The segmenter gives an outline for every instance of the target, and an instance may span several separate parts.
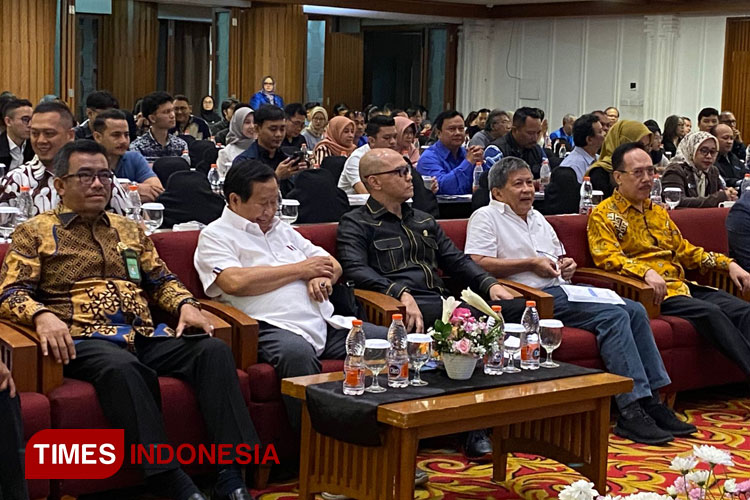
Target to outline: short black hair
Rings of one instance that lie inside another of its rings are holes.
[[[643,122],[644,124],[649,130],[652,134],[657,133],[662,134],[661,129],[657,122],[652,119],[650,119]]]
[[[265,121],[277,121],[285,119],[285,114],[283,109],[274,105],[269,104],[261,106],[258,110],[254,110],[254,116],[255,124],[260,128]]]
[[[306,102],[304,105],[305,110],[308,111],[315,107],[319,107],[321,105],[320,102]]]
[[[26,99],[12,99],[5,104],[0,110],[0,118],[7,116],[13,111],[21,107],[33,107],[32,103]]]
[[[13,100],[17,99],[17,97],[9,91],[3,91],[0,95],[0,119],[4,118],[4,108],[7,103]]]
[[[233,98],[230,98],[223,100],[221,104],[221,109],[222,113],[224,113],[231,107],[236,107],[236,106],[239,102],[237,99]]]
[[[93,130],[97,132],[102,133],[106,128],[106,119],[119,120],[128,120],[124,112],[120,110],[116,109],[109,109],[98,114],[94,120],[93,125]]]
[[[384,115],[379,115],[374,117],[368,121],[366,126],[365,133],[368,137],[376,137],[380,131],[382,127],[391,126],[395,126],[395,122],[394,118]]]
[[[290,118],[296,115],[306,115],[306,111],[304,106],[300,103],[291,103],[284,106],[284,111],[287,118]]]
[[[414,107],[406,109],[406,112],[409,118],[411,118],[417,115],[417,114],[421,114],[421,112],[419,108],[415,108]]]
[[[344,110],[348,111],[349,107],[344,103],[336,103],[338,104],[334,105],[333,110],[332,110],[334,115],[338,115],[340,111]]]
[[[516,110],[513,115],[513,123],[512,123],[514,127],[520,127],[524,126],[528,117],[535,119],[543,120],[544,116],[540,109],[536,108],[528,107],[521,107]]]
[[[181,94],[178,94],[174,96],[173,101],[180,100],[184,101],[188,103],[188,105],[191,105],[190,99],[185,95]]]
[[[575,146],[583,148],[587,145],[587,138],[594,135],[594,131],[593,124],[600,121],[599,117],[593,114],[585,114],[576,119],[573,125],[573,137]]]
[[[242,202],[246,202],[252,196],[253,190],[253,184],[256,182],[266,182],[271,179],[276,179],[275,170],[257,159],[249,159],[240,162],[232,166],[229,170],[225,178],[223,189],[225,199],[229,200],[230,194],[234,193],[238,195]]]
[[[715,108],[710,107],[706,107],[706,108],[701,109],[698,115],[698,122],[700,122],[702,118],[716,115],[718,119],[719,113],[719,111]]]
[[[88,139],[79,139],[64,145],[55,156],[53,160],[53,168],[55,177],[62,177],[68,174],[70,157],[75,153],[92,154],[102,154],[106,159],[106,151],[104,147],[92,140]]]
[[[443,122],[447,119],[451,119],[457,116],[464,118],[460,112],[456,110],[447,110],[440,113],[435,119],[433,124],[436,130],[442,130]]]
[[[646,152],[645,147],[641,144],[637,142],[628,142],[622,144],[616,148],[612,155],[611,159],[614,171],[623,171],[624,163],[624,158],[626,154],[633,150],[638,149]]]
[[[144,97],[141,104],[141,112],[143,116],[147,118],[158,110],[159,107],[165,103],[174,101],[173,97],[169,93],[162,91],[157,91],[149,94]]]
[[[491,111],[490,109],[486,108],[482,108],[477,111],[478,114],[485,113],[490,113]]]
[[[90,109],[97,109],[102,110],[114,108],[118,108],[119,104],[116,98],[109,92],[105,90],[99,90],[90,93],[86,99],[86,107]]]
[[[67,127],[72,129],[75,125],[76,121],[73,115],[67,105],[59,101],[49,101],[38,104],[34,109],[33,114],[48,113],[53,112],[58,113],[62,120],[68,122]]]

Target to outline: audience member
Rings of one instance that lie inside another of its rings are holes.
[[[511,131],[491,143],[484,152],[485,166],[489,168],[504,157],[513,156],[523,159],[531,168],[535,178],[538,178],[543,159],[547,158],[546,154],[537,142],[542,132],[542,123],[543,115],[537,108],[523,107],[516,110],[514,114]]]
[[[664,124],[663,139],[662,141],[665,152],[670,154],[670,159],[676,155],[677,147],[680,141],[684,135],[683,131],[685,126],[683,119],[676,115],[670,115],[666,120]]]
[[[306,113],[304,106],[300,103],[292,103],[285,106],[284,109],[286,120],[286,135],[281,147],[293,148],[297,150],[301,149],[303,144],[307,145],[305,139],[301,134],[305,125]]]
[[[620,116],[619,110],[616,107],[612,106],[607,108],[604,111],[606,115],[610,118],[610,125],[613,126],[619,120]]]
[[[283,98],[276,93],[276,83],[274,78],[271,75],[263,77],[262,82],[262,88],[252,96],[249,104],[252,109],[256,111],[263,105],[271,105],[283,108],[284,104]]]
[[[715,164],[728,187],[738,188],[746,173],[750,173],[744,162],[738,158],[734,152],[733,147],[735,143],[735,136],[731,126],[721,123],[711,128],[710,133],[718,140],[718,155]]]
[[[578,263],[568,257],[559,258],[565,251],[553,228],[540,213],[533,209],[534,193],[533,177],[527,164],[521,159],[508,157],[493,166],[489,174],[489,184],[492,198],[489,205],[479,209],[472,214],[467,227],[465,252],[488,273],[501,278],[506,278],[543,291],[554,297],[554,317],[562,321],[565,326],[587,330],[595,333],[600,354],[608,371],[634,379],[634,390],[615,396],[620,413],[614,432],[619,436],[646,444],[661,444],[671,441],[674,436],[686,436],[696,432],[696,428],[677,419],[673,412],[660,402],[658,390],[671,383],[654,340],[646,311],[640,303],[625,299],[623,305],[571,302],[560,285],[573,278]],[[599,119],[592,115],[583,115],[595,120]]]
[[[367,190],[360,177],[360,171],[359,166],[361,158],[372,149],[391,149],[396,150],[398,141],[398,133],[396,128],[394,119],[383,116],[377,116],[368,122],[366,128],[366,132],[368,143],[356,149],[347,159],[338,182],[338,188],[343,190],[348,194],[367,194]]]
[[[733,113],[728,110],[724,110],[719,116],[719,123],[730,126],[733,132],[734,140],[732,151],[736,156],[744,162],[746,159],[746,147],[742,140],[741,133],[737,127],[737,121]]]
[[[750,275],[723,254],[707,251],[686,241],[664,207],[650,202],[650,192],[653,181],[651,158],[639,144],[624,144],[613,153],[612,160],[617,187],[612,196],[601,203],[593,210],[588,222],[588,242],[591,255],[596,266],[632,278],[641,280],[654,289],[654,304],[661,304],[661,315],[683,318],[691,322],[698,333],[709,339],[719,351],[736,363],[746,376],[750,376],[750,304],[739,298],[717,289],[697,285],[685,278],[685,269],[722,269],[727,271],[731,279],[740,290],[750,290]]]
[[[118,103],[114,96],[109,91],[94,91],[89,94],[86,99],[86,113],[87,119],[79,125],[75,127],[75,139],[88,139],[93,140],[93,123],[98,113],[118,107]]]
[[[31,102],[25,99],[15,99],[6,103],[2,110],[3,119],[5,126],[5,131],[0,134],[0,164],[4,165],[5,169],[0,170],[0,175],[16,168],[29,161],[34,157],[34,152],[29,140],[30,134],[30,123],[33,111]]]
[[[3,110],[6,104],[12,100],[18,99],[15,95],[9,91],[2,91],[0,94],[0,133],[5,132],[5,127]]]
[[[724,187],[718,169],[714,164],[719,148],[717,138],[707,132],[697,131],[686,136],[679,144],[677,154],[672,160],[662,176],[662,188],[672,187],[681,189],[682,195],[679,207],[716,207],[720,202],[728,200],[737,200],[737,191],[731,187]]]
[[[367,143],[367,138],[365,135],[366,124],[365,120],[364,115],[361,111],[351,110],[345,115],[355,123],[355,132],[354,143],[358,149],[360,147]]]
[[[597,110],[590,113],[598,117],[602,127],[605,137],[608,133],[612,125],[610,119],[605,112],[600,110]]]
[[[692,122],[690,118],[688,117],[682,116],[684,117],[681,117],[683,121],[683,126],[681,139],[683,138],[692,131]]]
[[[736,260],[737,264],[747,271],[750,271],[750,195],[744,193],[732,207],[727,215],[725,223],[728,236],[729,257]]]
[[[206,122],[209,128],[214,125],[221,122],[222,118],[216,111],[216,106],[214,98],[210,95],[205,95],[201,101],[200,117]]]
[[[413,121],[408,118],[398,116],[394,119],[398,136],[397,139],[396,151],[402,154],[404,157],[409,159],[409,161],[412,165],[416,165],[420,157],[419,148],[414,144],[418,144],[416,141],[416,126]]]
[[[407,117],[410,118],[416,125],[419,134],[421,132],[424,119],[422,112],[418,107],[414,107],[406,109]]]
[[[322,140],[317,143],[314,149],[314,163],[319,166],[324,159],[330,156],[341,156],[348,157],[356,148],[354,142],[355,126],[354,122],[345,116],[337,115],[331,119],[325,132]]]
[[[349,113],[349,109],[347,105],[344,103],[339,103],[334,105],[333,110],[333,116],[345,116]]]
[[[130,149],[139,152],[146,158],[155,158],[169,156],[181,156],[183,152],[187,150],[187,145],[184,140],[173,135],[168,131],[175,128],[176,124],[174,100],[170,94],[162,91],[158,91],[147,95],[142,99],[141,112],[150,124],[149,130],[131,143]]]
[[[493,141],[505,135],[511,130],[512,118],[509,112],[498,109],[495,109],[490,112],[486,121],[484,129],[474,134],[469,142],[469,146],[477,145],[486,148]]]
[[[473,138],[475,134],[485,129],[487,121],[489,116],[490,110],[486,108],[483,108],[476,112],[476,115],[472,118],[467,117],[468,124],[466,134],[469,139]]]
[[[173,100],[175,119],[175,127],[169,130],[169,134],[188,135],[193,137],[197,140],[210,139],[211,135],[208,125],[202,118],[192,115],[192,106],[187,96],[179,94],[174,97],[174,102]]]
[[[717,109],[709,107],[701,109],[698,115],[698,126],[700,131],[705,132],[709,132],[712,127],[719,123],[719,113]]]
[[[562,127],[550,134],[550,139],[555,150],[557,149],[556,143],[563,140],[568,151],[572,150],[575,146],[573,135],[573,125],[576,119],[575,115],[567,114],[563,118],[562,123]]]
[[[220,150],[218,155],[217,164],[222,172],[227,172],[232,165],[234,159],[248,149],[256,139],[256,133],[253,108],[248,107],[244,107],[237,110],[233,115],[230,124],[226,147]]]
[[[226,144],[225,142],[219,140],[219,137],[223,131],[225,137],[234,111],[239,103],[238,99],[230,98],[222,101],[221,106],[222,119],[219,122],[209,126],[211,134],[215,137],[217,144]]]
[[[308,151],[312,151],[318,143],[322,140],[328,121],[328,115],[326,109],[320,106],[316,106],[308,112],[309,121],[309,125],[302,131],[302,135],[305,139]]]
[[[625,143],[634,142],[638,142],[645,147],[647,145],[651,143],[651,133],[646,126],[639,122],[628,120],[621,120],[613,125],[604,140],[599,158],[592,165],[587,174],[590,178],[592,183],[593,189],[602,191],[605,197],[610,197],[615,187],[615,183],[612,174],[612,155],[616,148]]]
[[[651,133],[651,142],[645,147],[651,157],[657,173],[661,174],[668,165],[669,163],[664,154],[664,150],[662,148],[662,137],[661,130],[658,124],[655,120],[652,119],[644,121],[644,125],[648,128]]]

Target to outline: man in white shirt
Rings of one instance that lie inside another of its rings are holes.
[[[368,192],[360,178],[359,167],[360,160],[366,153],[372,149],[396,149],[398,135],[393,118],[383,115],[371,118],[367,124],[365,132],[367,136],[368,143],[356,149],[348,158],[345,164],[338,182],[338,188],[343,190],[348,194],[367,194]]]
[[[329,299],[333,285],[343,273],[340,264],[323,249],[314,245],[276,215],[278,204],[278,183],[272,168],[257,160],[247,160],[233,166],[226,175],[224,193],[228,204],[220,218],[210,224],[202,231],[194,258],[194,262],[206,294],[229,304],[251,316],[260,323],[258,358],[273,365],[281,378],[313,374],[321,371],[320,359],[343,359],[346,355],[345,340],[355,318],[336,315]],[[292,426],[299,431],[301,404],[292,398],[284,398]],[[387,328],[364,323],[366,338],[387,338]]]
[[[15,99],[10,101],[0,110],[3,122],[6,130],[0,136],[0,163],[4,164],[6,168],[5,172],[18,167],[33,158],[34,152],[29,142],[30,132],[30,124],[32,113],[32,103],[25,99]]]
[[[674,436],[685,436],[697,431],[695,427],[679,420],[672,411],[660,402],[658,389],[671,383],[654,340],[646,312],[641,304],[625,299],[625,305],[570,302],[561,286],[574,275],[576,264],[574,260],[564,256],[564,249],[552,227],[541,214],[532,208],[534,197],[533,177],[528,164],[519,158],[506,157],[491,168],[488,181],[491,192],[490,204],[474,212],[468,224],[465,252],[487,271],[496,276],[509,279],[540,289],[554,297],[555,317],[567,326],[588,330],[596,335],[601,357],[610,372],[629,377],[635,381],[633,391],[615,397],[621,413],[614,431],[617,435],[639,442],[650,444],[662,444],[671,441]]]

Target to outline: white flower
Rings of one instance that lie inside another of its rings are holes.
[[[680,493],[675,486],[671,485],[666,488],[666,490],[668,495],[672,498],[676,498],[679,494]]]
[[[671,497],[668,495],[663,495],[652,492],[641,492],[629,495],[622,500],[671,500]]]
[[[694,456],[690,455],[688,456],[677,456],[673,459],[669,468],[679,472],[685,474],[694,468],[698,463]]]
[[[443,323],[448,323],[455,309],[460,305],[460,301],[459,301],[452,297],[442,298],[442,317],[441,319]]]
[[[597,490],[594,487],[594,483],[583,480],[579,480],[567,486],[559,493],[558,500],[593,500],[598,494]]]
[[[736,482],[735,479],[728,479],[723,483],[724,492],[729,493],[735,493],[737,490]]]
[[[467,304],[477,309],[483,313],[487,315],[496,319],[496,320],[500,318],[498,316],[484,300],[483,298],[474,292],[470,288],[464,289],[461,294],[461,299]]]
[[[733,462],[730,454],[722,450],[720,450],[712,446],[706,445],[697,446],[693,445],[693,454],[699,459],[708,463],[712,466],[719,465],[732,466]]]
[[[710,471],[706,470],[697,470],[686,474],[685,478],[689,481],[695,482],[698,486],[703,486],[709,478]]]

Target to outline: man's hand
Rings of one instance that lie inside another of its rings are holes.
[[[736,262],[731,262],[728,269],[730,277],[737,287],[743,292],[750,290],[750,274],[737,264]]]
[[[739,129],[735,127],[733,127],[734,140],[740,141],[740,142],[742,141],[741,137],[741,133]]]
[[[152,202],[165,190],[160,186],[149,184],[142,183],[138,185],[138,192],[141,198],[145,202]]]
[[[278,178],[280,180],[288,179],[293,175],[297,173],[302,169],[308,168],[308,164],[303,160],[295,162],[295,159],[291,158],[288,158],[284,160],[277,166],[275,171]]]
[[[9,388],[10,396],[13,399],[16,395],[16,390],[14,382],[10,371],[4,363],[0,362],[0,391],[3,391]]]
[[[438,181],[436,177],[433,177],[433,179],[431,183],[430,189],[433,194],[435,194],[437,193],[439,189],[439,185]]]
[[[212,336],[213,336],[214,328],[206,316],[203,315],[199,309],[190,304],[186,303],[181,306],[179,313],[179,317],[178,324],[175,330],[176,337],[180,337],[186,327],[193,327],[202,330]]]
[[[478,145],[473,145],[468,148],[466,155],[466,159],[473,165],[479,162],[484,163],[484,155],[483,157],[484,152],[482,147]]]
[[[534,259],[533,266],[533,272],[539,276],[545,278],[552,278],[560,276],[560,272],[557,268],[557,264],[548,258],[544,257],[539,257]]]
[[[334,277],[334,267],[330,257],[316,256],[318,257],[312,257],[298,263],[297,265],[299,269],[300,279],[306,280],[310,280],[314,278],[326,278],[330,280]]]
[[[323,302],[329,299],[332,292],[332,286],[330,278],[314,278],[309,280],[307,285],[308,293],[312,299],[318,302]]]
[[[728,201],[735,201],[739,198],[738,197],[736,189],[732,188],[733,187],[729,187],[724,190]]]
[[[52,312],[46,311],[35,316],[34,321],[35,329],[40,338],[42,353],[46,357],[51,351],[55,361],[59,363],[68,364],[70,359],[75,359],[76,355],[75,346],[67,325]]]
[[[501,300],[512,300],[515,298],[513,294],[503,286],[498,283],[491,286],[489,290],[489,296],[492,301]]]
[[[647,284],[654,289],[654,297],[653,301],[656,306],[662,303],[667,294],[667,287],[666,282],[654,269],[649,269],[644,277],[646,284]]]
[[[414,298],[407,292],[403,292],[399,301],[405,306],[406,310],[405,327],[406,325],[407,332],[422,333],[424,332],[423,316]]]
[[[570,280],[573,276],[576,270],[577,265],[574,259],[568,257],[564,257],[559,264],[561,277],[565,280]]]

